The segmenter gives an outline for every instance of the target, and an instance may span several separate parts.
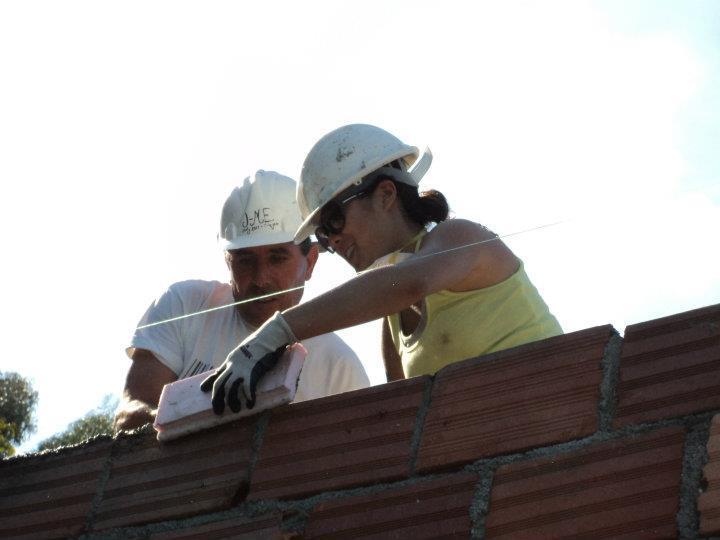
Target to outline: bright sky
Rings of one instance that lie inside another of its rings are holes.
[[[322,134],[349,122],[378,124],[411,145],[430,146],[436,159],[422,184],[444,191],[455,215],[478,221],[503,234],[565,219],[564,224],[507,239],[567,332],[611,322],[621,333],[628,324],[720,302],[719,251],[720,211],[720,3],[714,1],[494,2],[425,1],[303,2],[103,2],[8,1],[0,4],[0,179],[6,195],[1,198],[3,371],[16,371],[31,379],[40,396],[37,433],[20,448],[25,451],[99,405],[105,394],[120,394],[129,363],[123,351],[144,309],[172,282],[189,278],[227,279],[222,256],[215,243],[221,205],[233,186],[258,167],[298,177],[305,154]],[[360,356],[374,384],[384,382],[376,323],[340,332]],[[349,265],[323,254],[305,297],[313,296],[353,276]]]

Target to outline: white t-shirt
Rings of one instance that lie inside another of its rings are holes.
[[[252,332],[234,307],[229,307],[135,331],[130,346],[125,350],[130,357],[136,348],[149,350],[181,379],[218,367],[224,362],[230,351]],[[336,334],[329,333],[302,341],[308,352],[299,380],[295,402],[307,400],[367,387],[371,385],[365,371],[354,351]],[[152,303],[140,321],[139,326],[229,304],[235,301],[229,284],[216,281],[191,280],[176,283]]]

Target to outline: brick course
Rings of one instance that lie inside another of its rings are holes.
[[[553,338],[448,366],[437,374],[431,399],[432,406],[426,418],[418,462],[418,470],[423,471],[448,468],[469,461],[580,438],[596,432],[598,424],[598,404],[602,370],[601,363],[606,346],[614,331],[610,325]]]
[[[283,540],[283,535],[280,528],[281,522],[281,515],[277,513],[263,516],[252,519],[241,517],[199,525],[194,525],[184,528],[166,532],[152,534],[149,540],[218,540],[231,538],[235,540]]]
[[[715,415],[712,421],[709,439],[707,444],[708,462],[703,470],[706,487],[703,493],[699,496],[698,503],[698,509],[700,513],[700,531],[704,534],[720,534],[720,415]]]
[[[650,538],[677,538],[675,518],[678,508],[683,453],[684,433],[683,428],[671,428],[636,437],[630,437],[597,445],[581,451],[535,460],[519,462],[501,467],[495,476],[486,526],[487,538],[535,539],[540,538],[601,538],[605,537]]]
[[[417,415],[424,389],[429,382],[429,377],[419,377],[354,392],[286,406],[273,411],[253,474],[250,498],[285,498],[403,478],[410,473],[410,448]]]
[[[118,454],[113,460],[111,471],[93,526],[94,530],[131,525],[181,517],[229,508],[238,496],[247,490],[247,479],[255,422],[255,418],[250,417],[203,432],[202,436],[189,436],[163,444],[158,443],[153,433],[121,442]]]
[[[32,539],[51,538],[64,538],[78,535],[83,531],[102,472],[108,460],[112,443],[107,441],[98,441],[94,444],[76,448],[68,448],[54,454],[41,455],[34,458],[22,458],[0,462],[0,538]]]
[[[54,452],[0,461],[0,538],[152,538],[156,540],[203,538],[412,538],[439,537],[510,538],[695,538],[720,534],[720,390],[720,305],[630,326],[621,340],[610,326],[589,329],[451,365],[436,374],[287,406],[162,444],[148,431],[96,441]]]
[[[692,311],[627,327],[623,344],[620,368],[619,397],[615,427],[619,428],[633,423],[648,422],[720,408],[720,306],[713,306]]]
[[[304,536],[309,539],[324,539],[365,537],[394,539],[409,538],[416,540],[436,538],[469,538],[471,523],[469,507],[479,479],[477,475],[466,473],[388,490],[369,495],[356,496],[334,501],[320,503],[313,508]]]

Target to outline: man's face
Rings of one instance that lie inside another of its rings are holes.
[[[291,242],[286,243],[232,250],[226,252],[226,261],[231,273],[231,282],[234,298],[239,301],[303,285],[311,276],[318,254],[317,247],[313,246],[307,256],[303,255],[300,247]],[[299,303],[303,293],[301,289],[295,291],[248,303],[240,304],[237,309],[245,321],[255,327],[259,326],[277,311],[281,311]]]

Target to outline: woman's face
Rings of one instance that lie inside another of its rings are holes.
[[[363,270],[369,266],[378,258],[386,254],[384,245],[386,238],[383,225],[387,223],[387,217],[383,207],[383,189],[375,189],[372,193],[365,197],[354,199],[344,206],[345,223],[341,233],[329,235],[330,244],[340,256],[344,259],[357,271]]]

